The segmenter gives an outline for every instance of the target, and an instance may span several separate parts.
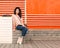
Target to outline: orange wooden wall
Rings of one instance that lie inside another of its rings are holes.
[[[5,14],[10,15],[14,13],[15,6],[16,7],[20,7],[22,11],[22,15],[24,18],[25,14],[25,1],[23,0],[17,0],[19,1],[13,0],[0,0],[0,16],[4,15]]]
[[[52,29],[56,28],[54,29],[59,28],[60,30],[60,15],[57,14],[60,14],[60,0],[25,0],[27,1],[26,5],[27,3],[26,7],[27,11],[26,9],[27,13],[27,23],[29,27],[29,28],[33,28],[42,29],[42,28],[47,29],[45,28],[50,29],[54,28]]]
[[[27,14],[60,14],[60,0],[26,0],[27,2]]]
[[[35,28],[39,29],[43,29],[42,28],[46,29],[47,27],[47,29],[50,28],[59,28],[60,30],[60,15],[53,15],[56,14],[60,14],[60,0],[26,0],[26,5],[27,19],[27,24],[29,28],[37,29]],[[21,8],[22,12],[22,13],[23,19],[25,15],[24,11],[26,10],[24,9],[25,3],[24,4],[25,0],[17,0],[19,1],[13,0],[0,0],[0,16],[2,16],[4,14],[13,14],[14,8],[18,6]],[[49,14],[50,14],[50,15],[49,16]]]

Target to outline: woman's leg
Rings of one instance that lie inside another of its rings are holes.
[[[23,36],[25,36],[28,30],[27,28],[19,25],[19,26],[16,27],[17,30],[22,30],[22,36],[18,38],[17,44],[20,40],[20,44],[21,44],[23,40]]]
[[[26,27],[23,27],[22,30],[22,36],[25,36],[28,30]]]
[[[22,26],[17,26],[16,28],[17,30],[21,30],[22,32],[22,36],[25,36],[28,30],[26,27]]]

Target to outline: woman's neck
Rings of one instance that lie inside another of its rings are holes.
[[[18,14],[15,15],[18,16]]]
[[[15,15],[20,18],[18,14]]]

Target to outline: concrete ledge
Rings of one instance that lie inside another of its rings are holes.
[[[60,29],[35,29],[37,30],[33,29],[29,29],[29,30],[25,37],[24,36],[24,40],[60,40]],[[16,43],[18,37],[21,36],[21,31],[17,30],[14,32],[13,33],[13,44],[15,42]]]

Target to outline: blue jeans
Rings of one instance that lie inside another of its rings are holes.
[[[27,28],[21,25],[19,25],[15,28],[18,30],[22,31],[22,36],[25,36],[28,30]]]

